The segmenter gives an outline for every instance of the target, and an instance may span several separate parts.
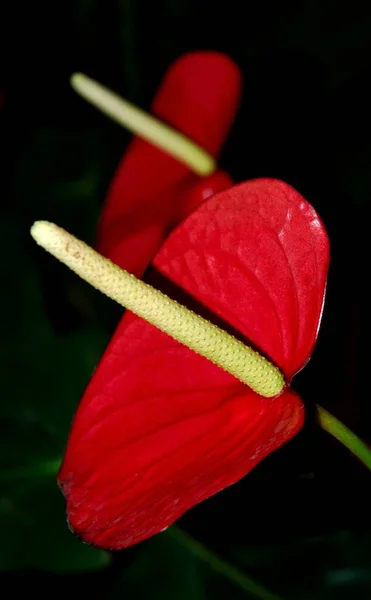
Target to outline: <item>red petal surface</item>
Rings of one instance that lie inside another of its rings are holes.
[[[103,226],[100,232],[100,240],[97,245],[97,249],[105,256],[121,267],[141,278],[162,243],[172,229],[176,225],[194,209],[210,196],[217,192],[230,187],[232,182],[228,175],[221,171],[219,171],[209,177],[201,179],[191,174],[177,185],[164,190],[160,196],[151,198],[151,204],[146,204],[150,197],[149,191],[147,198],[143,198],[144,203],[139,211],[125,213],[125,202],[126,198],[123,194],[120,199],[122,214],[112,217],[109,224]],[[103,222],[107,218],[103,216]]]
[[[142,321],[127,314],[110,346],[109,353],[91,382],[77,417],[59,478],[67,499],[68,519],[73,530],[86,541],[105,548],[117,549],[129,546],[159,532],[172,523],[191,507],[240,479],[268,454],[281,445],[296,433],[303,422],[303,409],[300,399],[289,390],[274,400],[265,400],[205,359],[201,358]]]
[[[89,385],[76,416],[59,479],[67,500],[68,518],[73,530],[86,541],[105,548],[123,548],[145,539],[167,527],[191,507],[240,479],[268,454],[283,444],[299,430],[304,419],[301,399],[288,389],[272,400],[260,397],[228,374],[127,311]],[[240,185],[207,200],[171,234],[154,261],[157,269],[229,324],[256,343],[283,368],[288,377],[300,368],[313,348],[322,308],[328,262],[328,245],[326,233],[316,213],[300,195],[288,185],[274,180],[257,180]]]
[[[323,308],[329,261],[329,242],[324,226],[312,206],[292,187],[281,181],[270,179],[256,179],[233,187],[212,197],[175,230],[154,260],[154,266],[164,275],[188,292],[241,334],[280,367],[288,380],[303,367],[309,358],[316,340]]]
[[[134,138],[117,170],[106,199],[98,232],[98,250],[112,260],[140,277],[169,231],[182,218],[211,194],[231,186],[231,182],[227,174],[221,173],[205,178],[197,177],[184,165],[166,153],[138,138]],[[217,156],[233,122],[240,97],[241,79],[239,69],[227,56],[214,52],[194,52],[186,55],[175,61],[166,74],[153,103],[152,112],[202,146],[215,156]]]

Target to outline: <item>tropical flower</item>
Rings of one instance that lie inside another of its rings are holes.
[[[66,452],[58,479],[67,500],[68,519],[72,529],[87,542],[106,548],[124,548],[149,537],[169,526],[191,507],[240,479],[269,454],[295,435],[302,426],[304,415],[302,401],[289,387],[292,377],[309,359],[316,339],[323,306],[329,257],[327,234],[315,210],[291,187],[280,181],[265,179],[247,182],[215,195],[202,204],[172,232],[154,259],[154,266],[177,295],[191,297],[194,310],[220,326],[214,327],[108,261],[56,226],[40,222],[33,231],[36,240],[87,280],[128,308],[89,384],[75,417]]]
[[[142,139],[134,139],[117,171],[104,206],[98,232],[98,248],[109,260],[55,225],[37,221],[31,231],[36,241],[86,280],[128,309],[92,378],[75,417],[58,480],[66,497],[69,526],[86,541],[104,548],[125,548],[164,530],[191,507],[240,479],[265,457],[299,432],[305,416],[302,401],[290,388],[293,376],[309,361],[317,336],[324,302],[329,256],[327,232],[315,211],[290,185],[274,179],[257,179],[234,187],[227,174],[216,170],[216,158],[234,118],[240,91],[240,75],[232,61],[216,53],[193,53],[181,59],[170,69],[154,102],[153,112],[166,122],[165,126],[84,76],[74,75],[73,86],[114,119],[135,131]],[[339,439],[371,468],[371,456],[365,445],[323,408],[317,407],[321,425]],[[132,275],[142,276],[151,261],[154,268],[145,278],[156,284],[157,290]]]

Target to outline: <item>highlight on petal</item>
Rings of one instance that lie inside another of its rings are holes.
[[[72,529],[87,542],[106,548],[124,548],[162,531],[191,507],[240,479],[269,454],[294,436],[302,426],[304,415],[302,402],[296,394],[287,389],[274,398],[263,398],[222,370],[127,311],[91,380],[76,415],[58,480],[67,500],[68,519]],[[328,242],[325,230],[313,208],[291,186],[279,181],[267,179],[248,182],[211,197],[172,232],[153,262],[160,273],[223,322],[251,340],[291,377],[303,364],[313,349],[323,305],[328,264]]]
[[[274,179],[256,179],[241,184],[215,195],[192,214],[171,234],[153,262],[159,272],[211,310],[258,348],[284,372],[288,381],[302,368],[309,358],[317,337],[324,302],[329,262],[329,242],[325,228],[313,207],[290,185]]]
[[[228,188],[232,183],[227,174],[218,172],[208,177],[199,177],[178,160],[136,136],[129,146],[116,172],[104,204],[98,231],[97,244],[98,250],[117,264],[138,276],[142,275],[169,231],[212,193]],[[163,121],[195,142],[216,158],[233,123],[239,102],[241,89],[241,76],[238,68],[229,58],[220,53],[203,51],[190,53],[181,57],[171,65],[160,86],[152,106],[152,113]]]

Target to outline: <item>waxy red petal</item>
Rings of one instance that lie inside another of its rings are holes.
[[[197,205],[210,195],[231,185],[231,180],[226,174],[220,173],[204,178],[196,176],[185,165],[154,146],[136,137],[131,143],[118,168],[105,201],[99,227],[97,245],[100,252],[127,270],[141,276],[169,231]],[[241,78],[238,68],[229,58],[216,52],[196,52],[185,55],[173,63],[166,74],[153,103],[152,112],[166,122],[198,143],[216,157],[217,156],[234,120],[240,96]]]
[[[97,245],[97,249],[105,256],[121,267],[141,278],[162,243],[174,226],[180,222],[195,208],[210,196],[232,185],[232,181],[226,173],[219,171],[210,176],[202,179],[190,174],[188,179],[164,191],[160,197],[153,197],[153,202],[149,205],[144,204],[140,211],[122,214],[112,219],[111,224],[101,230],[101,241]],[[125,199],[124,194],[121,198],[123,212]],[[149,200],[149,196],[143,199]],[[178,198],[183,200],[178,202]]]
[[[309,358],[316,340],[323,309],[329,261],[329,242],[324,226],[312,206],[292,187],[281,181],[270,179],[256,179],[233,187],[212,197],[173,232],[152,263],[160,272],[218,315],[281,368],[288,380],[303,367]]]
[[[99,368],[90,385],[78,413],[59,478],[66,496],[69,523],[75,533],[94,545],[114,549],[124,548],[145,539],[169,526],[189,508],[240,479],[268,454],[283,444],[300,429],[303,419],[303,409],[300,399],[291,391],[284,392],[279,398],[267,400],[259,396],[225,372],[137,318],[127,315],[111,343],[104,367]]]
[[[87,389],[75,419],[59,480],[67,499],[68,518],[73,530],[88,542],[107,548],[123,548],[145,539],[167,527],[191,507],[246,475],[258,462],[295,435],[303,423],[303,406],[300,398],[288,389],[274,399],[263,398],[205,359],[199,356],[127,311]],[[274,180],[258,180],[242,184],[211,198],[190,215],[170,236],[153,262],[159,271],[189,293],[224,321],[258,344],[291,376],[307,358],[313,347],[322,310],[328,262],[328,245],[326,233],[316,213],[300,195],[288,185]]]

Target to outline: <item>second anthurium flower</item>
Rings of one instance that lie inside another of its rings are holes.
[[[67,501],[68,519],[72,529],[87,542],[107,549],[125,548],[158,533],[178,519],[186,510],[242,478],[258,463],[300,431],[305,416],[302,401],[290,387],[292,378],[310,358],[317,336],[323,307],[329,259],[329,243],[323,224],[313,208],[288,184],[272,179],[256,179],[224,190],[190,206],[183,187],[171,199],[184,205],[183,219],[164,219],[154,238],[151,219],[143,230],[146,214],[138,212],[131,231],[120,218],[120,201],[114,201],[101,222],[99,244],[114,261],[128,268],[125,262],[132,249],[132,270],[140,276],[153,255],[157,286],[216,325],[198,320],[125,273],[55,226],[39,224],[32,233],[37,241],[88,281],[130,309],[125,314],[91,380],[77,412],[58,479]],[[160,248],[165,229],[176,226]],[[166,194],[165,211],[171,210],[170,196]],[[165,182],[165,172],[158,170],[156,175]],[[216,151],[225,135],[208,151]],[[141,245],[148,246],[138,262]],[[138,229],[144,234],[136,239]],[[136,240],[131,247],[130,235]]]
[[[105,200],[98,228],[97,249],[120,266],[141,277],[166,236],[179,223],[197,206],[211,195],[232,185],[232,180],[226,173],[216,167],[216,160],[234,121],[241,95],[241,76],[238,67],[224,54],[203,51],[186,54],[173,63],[163,79],[152,104],[151,112],[164,123],[172,127],[205,151],[206,161],[199,173],[167,152],[138,136],[134,137],[118,167]],[[84,80],[77,80],[77,90],[84,88]]]

